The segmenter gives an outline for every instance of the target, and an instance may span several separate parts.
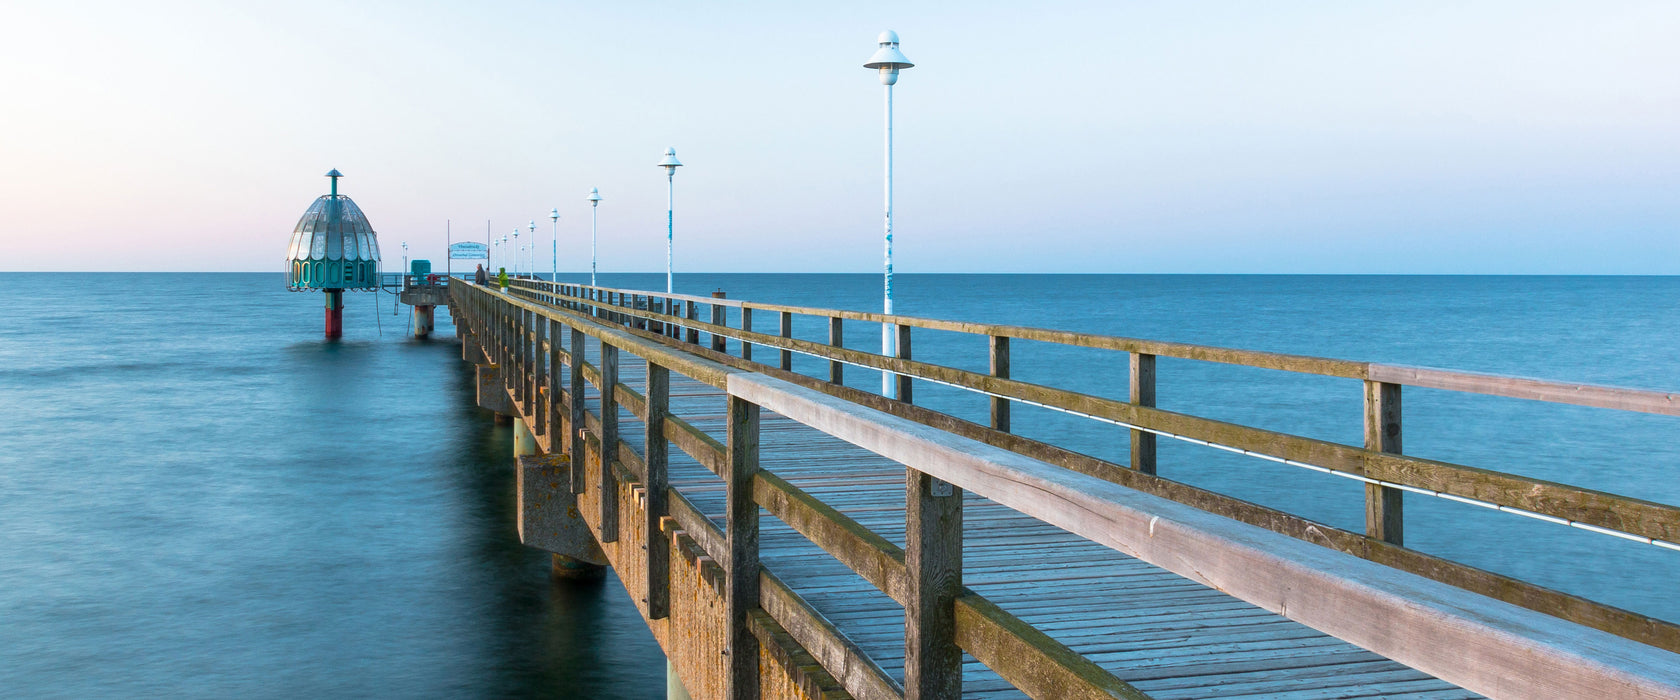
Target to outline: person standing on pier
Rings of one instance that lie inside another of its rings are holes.
[[[487,272],[482,264],[478,264],[475,274],[474,280],[477,285],[482,286],[487,284],[488,280]]]

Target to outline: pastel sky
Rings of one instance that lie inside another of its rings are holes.
[[[587,267],[588,188],[599,187],[602,270],[663,270],[665,179],[655,163],[670,145],[687,165],[676,175],[677,271],[879,271],[881,254],[882,86],[862,65],[881,29],[897,29],[913,62],[896,89],[898,270],[902,272],[1590,273],[1680,273],[1680,2],[679,3],[397,2],[94,2],[9,0],[0,12],[0,270],[280,271],[290,231],[335,168],[378,231],[390,271],[403,241],[442,267],[446,220],[458,239],[505,233],[534,219],[546,245],[551,207],[560,208],[561,269]]]

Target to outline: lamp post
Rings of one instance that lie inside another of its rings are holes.
[[[677,167],[683,166],[676,156],[674,148],[667,148],[664,158],[657,165],[666,169],[668,180],[667,250],[667,294],[673,293],[672,274],[672,241],[674,202],[674,173]]]
[[[518,243],[519,230],[516,226],[512,231],[513,245],[511,249],[514,273],[513,277],[517,278],[518,274],[518,266],[517,268],[518,259],[521,255]]]
[[[505,235],[499,239],[499,243],[500,263],[499,268],[504,270],[507,266],[508,256],[508,251],[507,247],[508,239]]]
[[[885,88],[885,125],[884,244],[885,248],[884,271],[884,314],[893,314],[892,278],[893,274],[893,232],[892,228],[893,196],[892,174],[893,170],[893,112],[892,105],[893,87],[900,71],[914,66],[899,50],[899,37],[889,29],[878,36],[878,49],[863,67],[877,70],[880,81]],[[888,356],[896,355],[892,323],[885,323],[882,330],[882,354]],[[883,395],[897,399],[896,387],[891,373],[883,372]]]
[[[403,250],[403,266],[401,273],[406,280],[409,271],[407,251],[408,251],[408,245],[405,241],[401,241],[401,247]]]
[[[598,192],[598,188],[592,187],[588,199],[592,205],[591,230],[591,255],[590,286],[596,286],[596,271],[597,267],[596,258],[597,225],[598,213],[598,204],[601,198]]]
[[[535,269],[535,237],[536,225],[534,220],[530,220],[528,227],[530,234],[528,246],[529,253],[528,254],[529,270],[534,279],[538,278]]]
[[[553,223],[552,253],[551,270],[551,282],[557,282],[557,225],[559,217],[557,207],[551,209],[550,217]]]

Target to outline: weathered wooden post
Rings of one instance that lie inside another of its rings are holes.
[[[664,434],[665,416],[669,409],[669,370],[650,361],[647,365],[645,393],[646,413],[644,440],[646,507],[644,535],[647,544],[646,599],[649,619],[659,619],[669,616],[669,552],[660,522],[667,513],[668,463],[668,442]]]
[[[585,489],[586,482],[583,465],[585,459],[584,422],[584,374],[582,370],[585,356],[584,351],[584,336],[575,328],[570,328],[568,333],[570,361],[569,387],[570,411],[569,452],[572,462],[570,485],[573,494],[582,493]]]
[[[727,310],[725,306],[713,302],[711,306],[711,323],[715,326],[725,326]],[[711,345],[713,350],[722,353],[727,353],[727,337],[712,331],[711,336]],[[716,299],[721,299],[727,297],[723,290],[713,291],[711,296]]]
[[[741,330],[750,332],[752,329],[752,310],[744,305],[740,307],[741,319]],[[741,355],[743,359],[750,361],[752,357],[753,344],[743,341],[741,343]]]
[[[532,386],[532,397],[533,431],[538,435],[547,434],[551,396],[549,390],[552,368],[548,361],[548,319],[542,315],[533,313],[532,334],[532,354],[534,371],[531,378]]]
[[[1130,354],[1130,403],[1140,406],[1154,407],[1156,403],[1156,355],[1134,352]],[[1147,474],[1157,474],[1157,436],[1153,433],[1134,429],[1130,431],[1131,451],[1131,468]]]
[[[843,347],[843,320],[839,317],[829,317],[828,345],[838,348]],[[844,364],[837,360],[831,360],[829,364],[829,382],[842,385]]]
[[[563,365],[561,354],[561,322],[551,318],[547,322],[548,329],[549,371],[546,376],[547,396],[547,415],[551,449],[551,453],[561,453],[568,447],[563,437],[566,435],[560,413],[562,409],[561,398],[561,382],[560,377]]]
[[[759,406],[731,395],[728,406],[728,436],[726,529],[729,552],[725,608],[729,627],[728,635],[726,697],[735,700],[757,699],[759,691],[759,653],[757,641],[749,626],[749,614],[760,606],[759,569],[759,507],[753,496],[754,478],[759,466]]]
[[[911,326],[902,324],[896,324],[896,357],[907,360],[911,359]],[[895,374],[896,384],[896,398],[905,403],[912,403],[912,377],[908,374]]]
[[[618,503],[616,481],[612,466],[616,456],[619,439],[618,434],[618,409],[615,392],[618,381],[618,348],[602,340],[600,344],[599,368],[600,382],[600,439],[601,443],[598,482],[600,493],[598,501],[600,521],[599,536],[602,543],[616,542],[618,533]]]
[[[990,375],[1007,379],[1010,375],[1010,338],[1006,336],[990,336]],[[990,423],[992,428],[1004,432],[1010,432],[1010,401],[1005,398],[994,396],[990,398]]]
[[[787,311],[783,311],[779,313],[779,323],[778,333],[781,338],[791,338],[792,334],[792,313]],[[780,369],[792,372],[793,366],[792,360],[793,354],[791,350],[784,349],[780,351]]]
[[[961,696],[962,676],[962,650],[956,645],[955,601],[962,589],[962,495],[960,489],[912,468],[907,468],[905,564],[909,580],[908,600],[905,605],[905,637],[904,684],[906,700],[955,700]]]
[[[1395,454],[1402,453],[1401,396],[1401,385],[1367,380],[1364,384],[1364,432],[1366,449]],[[1396,488],[1367,483],[1365,489],[1367,536],[1399,546],[1403,544],[1403,491]]]
[[[695,301],[690,300],[686,302],[686,319],[693,321],[698,321],[698,307]],[[699,344],[699,332],[697,328],[689,327],[686,334],[687,335],[686,342],[693,344]]]

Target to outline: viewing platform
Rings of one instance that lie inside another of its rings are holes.
[[[1680,626],[1404,547],[1403,493],[1447,499],[1680,551],[1680,507],[1402,454],[1401,395],[1410,386],[1680,417],[1676,395],[1654,392],[1036,329],[518,280],[506,292],[451,279],[447,296],[465,359],[478,365],[478,403],[514,422],[522,541],[555,553],[556,573],[585,577],[611,565],[670,661],[674,697],[715,698],[1643,698],[1680,698]],[[1155,408],[1156,362],[1159,356],[1341,378],[1363,383],[1365,442],[1352,446]],[[1164,436],[1364,482],[1366,531],[1352,532],[1158,476],[1157,441]],[[1105,351],[1130,375],[1125,400],[1010,379],[1012,340]],[[1120,464],[1010,432],[1013,405],[1041,407],[1114,427],[1130,436],[1130,463]],[[984,372],[918,361],[911,353],[915,331],[966,334],[987,351]],[[985,425],[916,405],[915,390],[930,383],[970,391],[991,406]],[[843,347],[846,324],[894,333],[895,357]],[[847,366],[888,377],[890,398],[843,384]],[[795,316],[823,319],[827,342],[794,337]],[[827,363],[826,378],[792,372],[796,353]]]

